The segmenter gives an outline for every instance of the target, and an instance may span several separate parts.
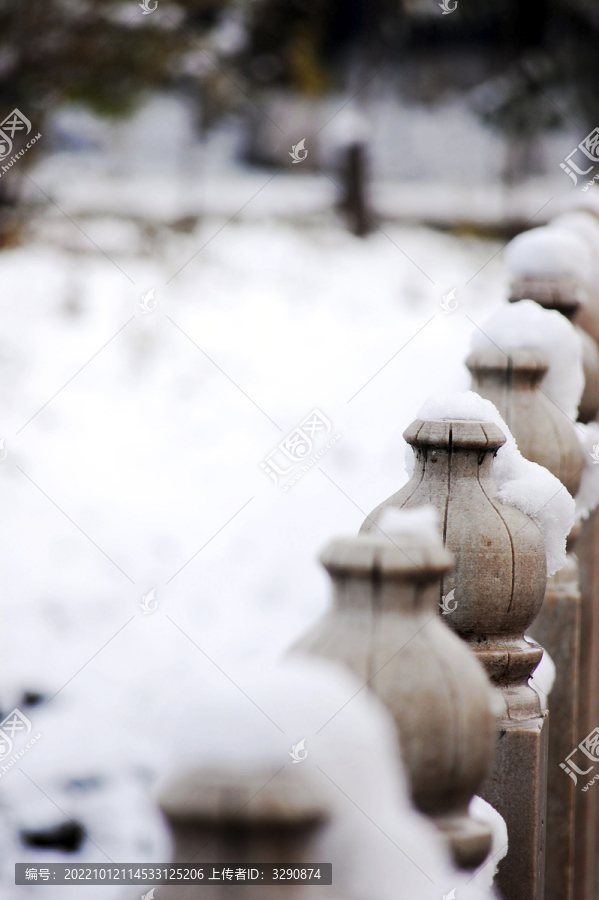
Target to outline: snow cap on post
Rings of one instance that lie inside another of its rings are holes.
[[[559,309],[562,313],[572,315],[579,306],[587,302],[588,290],[592,275],[592,260],[588,245],[580,236],[568,230],[546,226],[542,226],[519,234],[507,245],[504,256],[511,282],[511,302],[531,298],[545,307]]]
[[[567,318],[586,319],[589,332],[594,333],[596,323],[592,314],[594,285],[592,252],[589,241],[572,229],[544,226],[520,234],[508,244],[505,253],[506,264],[511,276],[511,288],[510,303],[530,298],[546,309],[555,309]],[[578,411],[578,420],[588,422],[594,418],[599,408],[599,353],[594,340],[577,326],[582,344],[585,385]]]
[[[593,215],[599,220],[599,188],[593,186],[588,192],[578,191],[573,191],[568,194],[566,198],[561,200],[558,205],[560,212],[564,212],[583,210]]]
[[[533,348],[540,351],[546,359],[547,370],[541,381],[542,390],[549,398],[572,422],[576,421],[578,408],[584,387],[584,377],[581,340],[574,326],[560,312],[545,309],[532,300],[525,299],[518,303],[501,306],[474,334],[471,346],[474,351],[491,347],[500,348],[506,354],[517,348]]]
[[[374,572],[382,572],[386,578],[397,580],[433,581],[450,570],[453,564],[453,556],[443,545],[436,511],[431,505],[412,510],[387,510],[371,534],[361,536],[359,541],[354,538],[339,538],[332,541],[320,555],[320,561],[331,576],[340,577],[344,576],[372,578]]]
[[[595,463],[599,441],[599,424],[592,422],[586,425],[575,421],[584,385],[583,350],[579,331],[563,316],[552,310],[545,310],[529,299],[500,307],[475,334],[472,342],[473,352],[466,362],[473,375],[473,387],[479,394],[496,403],[501,411],[510,410],[510,425],[525,456],[547,468],[562,481],[575,498],[577,519],[587,518],[599,502],[599,468]],[[527,386],[518,383],[523,377],[524,353],[530,354],[540,351],[545,360],[546,373],[540,376],[540,391],[536,393],[534,384],[527,385],[529,396],[518,402],[518,391]],[[512,396],[508,402],[507,391]]]
[[[568,231],[580,237],[587,245],[591,253],[593,266],[593,273],[596,273],[599,262],[599,217],[586,209],[576,209],[563,213],[551,220],[550,225],[551,229],[558,229]]]

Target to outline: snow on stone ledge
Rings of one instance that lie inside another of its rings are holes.
[[[522,457],[513,436],[494,405],[471,391],[460,393],[434,395],[428,398],[418,412],[417,418],[426,419],[470,420],[492,422],[496,424],[506,437],[506,443],[498,450],[493,463],[493,474],[499,490],[498,499],[503,503],[514,506],[533,518],[543,534],[546,556],[548,577],[559,570],[566,563],[566,539],[575,521],[575,504],[569,493],[547,469]],[[410,475],[413,471],[413,452],[411,446],[407,444],[406,466]]]
[[[506,246],[504,257],[509,273],[514,276],[568,276],[585,284],[589,283],[592,271],[592,261],[589,249],[585,241],[578,235],[566,230],[555,227],[542,226],[519,234]]]
[[[472,349],[482,349],[494,345],[506,351],[512,348],[536,348],[546,356],[549,368],[542,382],[542,390],[571,421],[576,422],[578,408],[584,387],[584,375],[582,361],[582,344],[574,326],[560,313],[554,310],[546,310],[534,301],[528,299],[501,307],[473,334]]]

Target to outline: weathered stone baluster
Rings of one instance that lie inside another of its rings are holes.
[[[512,270],[511,302],[530,297],[545,308],[556,309],[575,324],[582,341],[585,387],[579,410],[579,420],[586,423],[596,418],[599,407],[599,352],[596,344],[586,332],[576,326],[581,300],[588,292],[587,282],[591,264],[580,257],[580,271],[576,272],[576,253],[564,253],[563,229],[544,227],[517,236],[506,249],[507,266]],[[599,724],[599,566],[599,516],[596,510],[583,523],[576,543],[581,595],[581,628],[578,720],[580,741]],[[578,791],[576,795],[575,882],[575,900],[596,900],[595,882],[599,875],[595,846],[599,822],[599,796],[589,802],[587,795]],[[569,275],[559,274],[559,266],[553,261],[558,259],[572,267]],[[535,274],[526,274],[526,254],[534,261]]]
[[[390,710],[397,725],[401,751],[415,805],[432,819],[447,839],[457,865],[469,869],[481,864],[489,852],[491,837],[488,826],[468,817],[468,804],[489,771],[495,740],[495,714],[490,710],[494,694],[482,668],[437,614],[441,576],[449,572],[452,561],[432,523],[428,534],[392,535],[392,541],[382,534],[335,540],[320,557],[335,585],[334,610],[294,648],[347,664],[380,698]]]
[[[599,725],[599,667],[595,664],[599,654],[599,514],[595,511],[583,521],[576,545],[576,551],[579,561],[581,589],[583,597],[582,613],[584,642],[581,678],[588,687],[582,694],[580,715],[581,727],[579,739],[583,738]],[[581,194],[583,206],[553,220],[551,226],[573,231],[586,241],[591,252],[592,274],[586,303],[577,310],[573,322],[599,343],[599,208],[594,201],[586,209],[585,199],[592,200],[588,195]],[[581,873],[577,895],[583,899],[599,897],[599,796],[577,793],[579,826],[576,840],[577,868]],[[586,824],[586,835],[581,831]],[[586,884],[582,883],[582,877],[586,877]]]
[[[286,867],[304,862],[324,862],[310,857],[311,843],[320,826],[326,822],[327,814],[322,799],[316,793],[311,782],[296,771],[288,768],[282,770],[232,771],[189,770],[165,786],[159,799],[160,806],[168,821],[174,842],[174,863],[192,864],[210,861],[229,868],[233,862],[247,868],[265,862]],[[198,900],[216,897],[220,900],[238,900],[239,886],[228,881],[197,886],[160,887],[161,895],[170,900]],[[250,900],[263,900],[266,893],[275,900],[308,900],[317,894],[318,888],[284,884],[267,886],[246,882],[242,893]]]
[[[431,503],[439,512],[446,547],[455,554],[455,569],[442,578],[441,592],[445,595],[454,589],[457,608],[447,617],[448,623],[470,646],[503,696],[506,710],[500,719],[494,769],[483,787],[482,796],[502,814],[508,827],[509,849],[498,870],[497,883],[504,900],[542,900],[544,887],[544,824],[546,812],[547,714],[542,712],[538,696],[527,682],[543,657],[541,648],[524,640],[524,634],[542,606],[546,583],[546,564],[543,538],[537,524],[518,509],[499,502],[491,465],[496,452],[505,442],[505,437],[494,423],[459,420],[415,420],[403,434],[415,453],[415,470],[410,482],[373,512],[361,527],[364,532],[373,532],[386,508],[412,508]]]
[[[545,900],[574,900],[574,836],[576,787],[571,779],[563,777],[560,765],[578,742],[578,701],[580,654],[580,597],[576,557],[569,553],[568,565],[549,578],[542,608],[528,633],[548,651],[556,666],[556,678],[549,700],[550,722],[549,737]],[[583,460],[580,445],[571,422],[539,388],[548,366],[544,356],[535,349],[508,349],[504,352],[495,346],[472,352],[466,362],[472,376],[472,389],[495,404],[516,440],[522,456],[547,468],[574,494],[578,490]]]

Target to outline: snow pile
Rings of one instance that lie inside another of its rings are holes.
[[[599,447],[599,425],[595,423],[583,424],[576,421],[578,408],[584,385],[584,374],[582,362],[582,344],[576,329],[564,316],[553,310],[545,310],[532,300],[525,300],[501,307],[485,322],[482,330],[475,333],[472,344],[473,349],[494,345],[506,350],[516,347],[529,347],[538,349],[546,356],[549,366],[541,385],[543,391],[564,414],[573,422],[583,453],[585,465],[582,475],[580,487],[575,499],[577,518],[587,518],[599,502],[599,466],[596,461],[595,447]]]
[[[425,506],[409,510],[390,508],[384,510],[380,520],[377,524],[379,529],[385,534],[389,535],[398,540],[408,540],[413,544],[442,547],[442,543],[437,510],[430,504]],[[376,537],[376,533],[372,533],[368,536]]]
[[[23,708],[38,729],[38,708],[21,707],[24,690],[59,695],[44,707],[43,738],[27,755],[22,767],[49,795],[32,786],[22,818],[7,813],[16,844],[19,826],[34,826],[40,813],[59,814],[48,797],[53,797],[113,859],[164,860],[129,760],[142,749],[152,754],[151,771],[161,768],[163,739],[189,714],[177,702],[202,693],[201,704],[219,696],[228,676],[244,686],[243,666],[250,659],[275,657],[318,619],[329,603],[329,584],[316,559],[322,544],[344,529],[357,531],[363,517],[347,496],[366,509],[397,486],[397,448],[402,426],[438,384],[467,385],[463,362],[474,326],[461,312],[471,309],[484,316],[502,301],[505,290],[498,256],[485,268],[499,244],[388,223],[389,239],[378,232],[363,241],[345,233],[331,216],[298,225],[273,218],[278,209],[291,216],[308,175],[276,194],[278,178],[244,208],[252,220],[226,222],[267,180],[262,173],[205,184],[178,182],[163,193],[143,178],[78,180],[71,177],[42,182],[64,209],[122,213],[125,200],[157,222],[171,215],[170,197],[208,196],[202,217],[193,233],[166,230],[144,240],[144,254],[124,245],[113,263],[88,241],[83,254],[40,240],[0,253],[5,296],[0,352],[0,404],[7,457],[0,466],[3,519],[2,709]],[[259,462],[317,406],[344,436],[289,494],[276,489]],[[481,274],[460,295],[460,311],[448,317],[441,313],[438,284],[463,284],[479,269]],[[66,734],[70,722],[81,729],[76,758],[49,734],[52,722]],[[113,746],[103,751],[108,768],[100,769],[93,749],[106,732]],[[149,315],[140,310],[139,300],[154,285],[158,307]],[[76,809],[57,785],[75,772]],[[404,334],[416,336],[372,382],[368,379],[402,346]],[[12,779],[27,781],[16,765],[0,782],[5,797]],[[145,615],[139,601],[152,589],[159,607]],[[9,872],[15,857],[3,839],[0,862]],[[431,262],[432,285],[410,261]],[[44,220],[53,235],[56,221],[49,210]],[[116,823],[109,845],[104,823]],[[74,857],[53,851],[54,859],[70,862]],[[85,709],[97,717],[92,730]],[[89,890],[100,900],[104,887]],[[388,410],[398,412],[390,428]]]
[[[15,861],[44,866],[51,862],[105,866],[111,862],[135,862],[146,865],[171,859],[171,843],[165,824],[151,796],[151,784],[156,763],[155,743],[160,740],[160,726],[153,742],[133,727],[126,708],[115,706],[113,690],[117,694],[116,684],[112,684],[104,697],[95,695],[91,701],[84,690],[66,697],[64,692],[47,704],[41,704],[25,711],[32,725],[31,735],[41,734],[39,741],[26,750],[21,764],[26,777],[14,766],[1,777],[0,829],[3,839],[0,852],[0,871],[14,869]],[[49,849],[26,847],[17,839],[21,832],[49,832],[63,825],[70,820],[84,828],[85,836],[78,851],[70,853]],[[131,888],[103,885],[77,887],[76,900],[131,900]],[[7,877],[0,888],[1,900],[15,900],[38,896],[39,886],[14,886]],[[62,886],[48,884],[44,889],[45,900],[63,900],[68,891]],[[26,735],[15,738],[14,750],[26,747]],[[7,826],[13,837],[13,842],[6,842],[1,830]],[[165,706],[158,720],[164,721],[169,711]]]
[[[542,381],[542,390],[571,421],[576,422],[578,408],[584,387],[584,377],[581,340],[574,327],[562,314],[554,310],[546,310],[532,300],[523,300],[514,304],[508,304],[495,311],[492,315],[474,335],[472,344],[473,350],[495,345],[506,351],[511,348],[536,348],[546,356],[549,367]]]
[[[291,771],[285,773],[312,787],[331,817],[316,837],[312,856],[332,862],[335,875],[335,897],[357,900],[367,896],[383,900],[396,900],[398,883],[407,897],[435,900],[455,889],[462,900],[492,900],[491,871],[483,871],[474,881],[471,874],[456,871],[441,837],[430,821],[413,808],[397,747],[397,734],[391,715],[372,692],[362,690],[363,684],[344,668],[331,662],[297,654],[270,668],[248,673],[241,684],[244,692],[224,690],[187,705],[187,713],[174,728],[171,769],[158,786],[158,794],[172,778],[182,777],[182,772],[215,767],[221,772],[266,772],[265,780],[285,766]],[[305,755],[300,765],[292,763],[292,748],[302,741]]]
[[[575,504],[569,493],[553,475],[543,467],[524,458],[520,453],[514,438],[494,405],[471,391],[461,393],[433,395],[427,399],[416,416],[421,419],[439,419],[487,421],[495,423],[506,437],[506,443],[498,450],[493,463],[493,475],[499,489],[497,498],[502,502],[516,507],[533,519],[539,527],[544,537],[548,577],[559,570],[566,563],[566,539],[574,523]],[[408,444],[406,456],[406,464],[409,474],[413,472],[413,450]]]
[[[529,682],[538,695],[543,710],[548,710],[548,700],[555,681],[556,671],[555,663],[544,647],[543,654],[540,662]],[[531,644],[537,644],[539,643],[525,634],[525,640]]]
[[[591,255],[587,244],[580,236],[564,229],[554,227],[542,226],[519,234],[506,246],[504,259],[511,276],[522,277],[566,276],[587,285],[591,279],[592,267]]]
[[[500,862],[508,853],[508,833],[505,821],[499,812],[482,798],[475,795],[469,803],[469,814],[472,818],[487,823],[492,831],[492,844],[487,860],[479,871],[477,876],[479,883],[491,888],[495,876]]]
[[[575,499],[576,503],[576,513],[577,519],[586,519],[599,503],[599,423],[591,422],[585,425],[577,423],[576,431],[584,457],[585,467],[582,473],[580,487]]]
[[[588,192],[574,191],[567,195],[566,200],[562,199],[559,206],[565,213],[574,210],[587,211],[599,219],[599,188],[593,187]]]
[[[584,210],[574,210],[562,214],[551,220],[549,227],[558,229],[562,231],[569,231],[583,239],[587,244],[593,258],[595,272],[599,263],[599,218],[591,212]]]

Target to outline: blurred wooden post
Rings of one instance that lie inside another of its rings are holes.
[[[579,581],[581,596],[580,657],[578,718],[579,727],[578,744],[599,724],[599,592],[599,515],[596,509],[582,524],[576,543],[576,553],[579,565]],[[599,867],[597,863],[599,818],[599,791],[592,795],[576,790],[574,867],[574,893],[576,900],[596,900],[595,884],[599,874]],[[512,283],[510,301],[514,302],[526,298],[534,300],[546,309],[556,309],[571,321],[577,318],[580,306],[579,297],[582,286],[572,280],[547,275],[533,278],[518,278]],[[587,422],[595,418],[599,407],[599,351],[591,337],[575,325],[582,340],[585,386],[579,410],[579,421]]]
[[[247,868],[260,863],[271,863],[283,867],[300,867],[303,862],[319,862],[310,858],[311,843],[320,826],[327,820],[327,814],[322,799],[316,795],[311,783],[301,773],[287,767],[282,770],[244,772],[236,770],[226,771],[198,770],[185,772],[165,787],[159,799],[161,808],[167,819],[174,842],[174,863],[187,864],[211,862],[227,867],[238,864]],[[160,896],[172,900],[199,900],[213,898],[220,900],[239,900],[239,883],[226,882],[191,886],[165,886],[160,888]],[[285,884],[266,886],[246,881],[241,893],[249,900],[262,900],[267,895],[275,900],[308,900],[317,896],[318,888]]]
[[[331,162],[340,181],[340,196],[336,205],[346,217],[349,230],[357,236],[363,237],[376,227],[375,216],[369,202],[368,191],[368,141],[372,130],[368,119],[353,103],[345,106],[331,121],[327,127],[325,140],[328,145]]]
[[[494,767],[481,795],[502,814],[507,824],[510,849],[498,867],[497,886],[504,900],[542,900],[544,892],[544,853],[546,802],[548,714],[541,710],[539,698],[528,682],[542,656],[541,648],[524,640],[524,634],[542,606],[546,583],[546,564],[543,537],[535,522],[516,508],[499,502],[491,468],[496,451],[506,442],[501,430],[493,423],[459,420],[415,420],[403,434],[415,451],[414,475],[406,486],[378,507],[362,525],[363,532],[373,532],[386,508],[415,508],[430,503],[438,510],[446,546],[455,554],[455,569],[442,578],[441,592],[445,595],[454,590],[458,608],[446,618],[453,629],[468,643],[503,696],[506,710],[500,720]]]
[[[350,231],[357,236],[363,237],[373,229],[373,215],[368,213],[367,192],[367,155],[366,146],[362,143],[356,142],[351,144],[343,151],[343,162],[342,171],[344,196],[340,204],[347,217]]]
[[[580,597],[577,559],[570,553],[565,568],[549,578],[542,608],[528,632],[550,655],[556,665],[556,680],[548,700],[550,715],[548,762],[548,777],[545,900],[574,900],[574,822],[576,787],[573,781],[565,775],[560,766],[578,743],[578,703],[580,655]],[[573,424],[538,388],[549,366],[541,353],[532,349],[501,350],[495,346],[472,352],[466,362],[472,376],[472,389],[495,405],[513,434],[524,457],[548,468],[574,495],[578,490],[584,462]]]
[[[450,570],[452,562],[439,537],[437,543],[419,534],[405,539],[394,535],[390,540],[379,532],[374,539],[366,536],[335,540],[320,558],[335,584],[334,610],[294,648],[347,664],[380,698],[390,710],[397,724],[400,747],[415,805],[431,819],[444,835],[459,867],[471,869],[485,861],[492,843],[489,827],[468,817],[468,805],[489,771],[496,733],[495,717],[490,708],[492,689],[481,666],[437,615],[441,576]]]

